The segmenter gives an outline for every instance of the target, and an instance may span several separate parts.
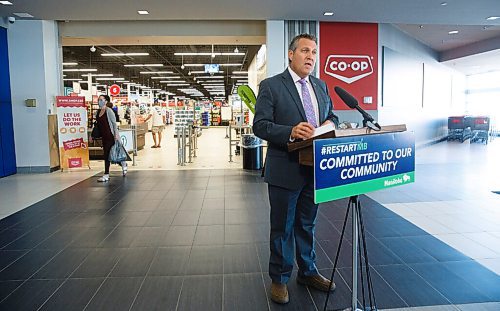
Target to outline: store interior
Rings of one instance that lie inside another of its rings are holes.
[[[110,95],[120,131],[133,133],[122,136],[122,142],[132,139],[136,142],[127,146],[132,162],[131,169],[155,169],[166,170],[189,169],[223,169],[240,168],[260,169],[263,150],[261,145],[252,167],[245,166],[242,157],[247,149],[240,148],[242,136],[250,136],[253,117],[250,106],[238,96],[238,86],[247,85],[255,92],[257,84],[266,76],[265,45],[213,45],[155,45],[143,46],[121,45],[63,46],[63,70],[64,96],[84,96],[87,105],[88,129],[90,135],[98,105],[97,100],[99,95]],[[152,118],[147,117],[157,112],[162,116],[164,127],[160,148],[156,148],[152,131]],[[100,167],[103,160],[99,139],[89,143],[91,167]]]

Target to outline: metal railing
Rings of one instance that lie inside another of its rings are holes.
[[[252,133],[252,126],[250,125],[233,125],[229,124],[227,128],[226,135],[229,135],[229,162],[233,162],[232,157],[233,157],[232,150],[232,146],[239,146],[240,141],[241,137],[241,134],[246,133]],[[234,129],[238,131],[236,134],[235,138],[233,140],[233,135],[232,130]]]
[[[193,158],[197,157],[196,153],[197,147],[197,134],[196,127],[192,125],[188,125],[178,126],[176,134],[177,138],[178,154],[178,160],[177,165],[184,166],[188,163],[193,163]]]

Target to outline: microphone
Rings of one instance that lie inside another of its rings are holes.
[[[359,111],[363,117],[363,123],[366,127],[366,123],[368,122],[372,123],[379,131],[381,129],[380,125],[376,122],[375,121],[372,116],[359,106],[358,102],[352,95],[342,88],[338,86],[337,85],[334,89],[336,93],[341,99],[344,103],[352,109],[355,109]]]

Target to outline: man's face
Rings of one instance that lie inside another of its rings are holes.
[[[297,43],[297,48],[293,51],[289,50],[288,53],[289,60],[291,60],[290,67],[299,77],[304,78],[310,74],[313,70],[315,65],[317,53],[317,46],[315,42],[311,40],[304,38],[300,38]]]

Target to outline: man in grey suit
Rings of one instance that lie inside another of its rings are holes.
[[[299,272],[296,282],[324,291],[333,290],[336,286],[320,274],[316,268],[315,239],[314,234],[318,206],[313,199],[313,168],[299,164],[297,152],[287,152],[287,143],[312,137],[315,128],[328,122],[338,125],[338,119],[332,112],[333,107],[326,83],[309,74],[314,70],[317,54],[317,42],[314,36],[307,34],[297,35],[291,42],[288,50],[289,66],[284,72],[261,82],[255,109],[253,129],[256,136],[268,141],[264,178],[268,185],[269,198],[271,207],[270,218],[271,223],[269,273],[272,280],[271,289],[271,300],[283,304],[289,301],[287,285],[292,272],[294,260],[294,245]]]

